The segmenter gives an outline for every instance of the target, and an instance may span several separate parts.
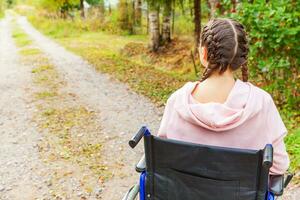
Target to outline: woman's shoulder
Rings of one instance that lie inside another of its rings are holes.
[[[174,100],[180,96],[185,96],[187,94],[191,93],[192,91],[195,87],[198,82],[197,81],[193,82],[189,81],[191,82],[187,82],[181,87],[172,93],[168,99],[168,102],[170,102]]]
[[[252,93],[256,96],[255,97],[260,99],[264,101],[266,103],[272,103],[273,101],[273,99],[270,93],[269,93],[265,90],[261,88],[258,86],[257,86],[250,82],[248,82],[244,83],[250,85]]]

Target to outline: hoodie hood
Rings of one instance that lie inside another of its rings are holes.
[[[258,101],[254,99],[253,90],[255,89],[252,84],[243,82],[239,80],[236,80],[235,84],[230,93],[225,103],[199,103],[193,98],[191,94],[198,82],[191,82],[187,83],[184,87],[180,89],[176,95],[174,106],[177,113],[185,120],[195,125],[200,126],[213,131],[226,131],[235,128],[239,126],[247,120],[251,118],[256,114],[262,109],[262,101]]]

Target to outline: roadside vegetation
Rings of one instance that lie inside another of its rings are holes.
[[[6,1],[4,0],[0,0],[0,19],[3,18],[5,9],[6,7]]]
[[[91,6],[86,10],[80,1],[66,1],[65,5],[48,0],[38,2],[28,0],[14,7],[17,12],[26,16],[33,25],[45,34],[55,39],[70,50],[80,55],[90,62],[99,71],[111,74],[119,80],[128,84],[136,91],[145,95],[160,105],[164,104],[171,93],[188,81],[198,80],[202,72],[197,53],[197,47],[199,43],[200,24],[205,23],[211,17],[229,17],[240,20],[245,26],[249,34],[250,52],[248,65],[250,70],[250,81],[268,91],[273,97],[289,131],[286,141],[292,162],[291,169],[300,172],[300,130],[299,126],[300,120],[300,101],[299,94],[300,82],[299,67],[300,59],[298,55],[300,51],[299,40],[300,36],[299,19],[300,7],[299,2],[294,0],[254,1],[244,1],[240,2],[223,0],[215,1],[180,1],[164,0],[158,1],[122,0],[116,5],[105,5],[102,0],[86,1]]]

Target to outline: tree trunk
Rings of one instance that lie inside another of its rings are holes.
[[[148,8],[146,12],[147,14],[147,34],[149,34],[149,10]]]
[[[194,0],[194,33],[195,47],[194,52],[197,53],[198,51],[198,50],[200,43],[201,26],[201,0]]]
[[[80,4],[81,16],[83,18],[85,18],[84,3],[84,0],[80,0]]]
[[[135,0],[134,5],[134,9],[135,7],[134,11],[135,25],[137,26],[141,26],[142,16],[142,0]]]
[[[106,15],[105,14],[105,7],[104,0],[101,0],[99,3],[99,9],[101,13],[102,16]],[[109,2],[109,9],[111,9],[110,4]]]
[[[120,28],[123,30],[128,30],[129,26],[129,20],[128,5],[127,0],[120,0],[119,3],[118,7],[119,15],[118,21],[119,21]]]
[[[112,14],[112,9],[110,1],[109,2],[108,8],[109,14]],[[104,0],[103,2],[103,8],[104,6]]]
[[[162,30],[162,42],[165,43],[169,43],[171,40],[171,22],[172,6],[171,2],[165,1],[163,13],[163,17]]]
[[[172,10],[172,32],[170,33],[174,34],[175,26],[175,8],[176,4],[175,6],[175,1],[173,1]]]
[[[150,4],[149,7],[149,23],[150,41],[149,46],[151,50],[155,52],[158,50],[160,43],[160,37],[159,20],[159,6]]]

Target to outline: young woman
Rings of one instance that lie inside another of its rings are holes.
[[[248,47],[245,29],[239,22],[229,19],[212,19],[204,28],[201,36],[200,53],[201,62],[205,69],[203,77],[201,81],[193,82],[188,83],[178,90],[168,99],[164,114],[158,134],[158,136],[173,139],[196,143],[226,147],[250,149],[260,149],[264,148],[265,144],[272,144],[274,149],[274,162],[273,166],[270,170],[271,174],[283,174],[287,169],[289,165],[289,160],[283,139],[287,132],[287,130],[270,95],[261,89],[247,82],[248,76],[247,63]],[[243,81],[234,78],[234,71],[241,69]]]

